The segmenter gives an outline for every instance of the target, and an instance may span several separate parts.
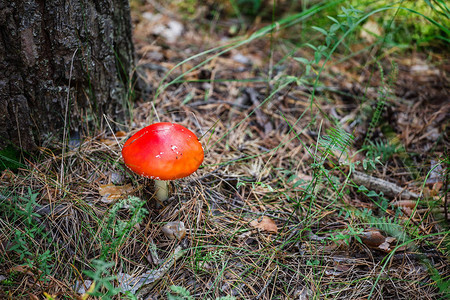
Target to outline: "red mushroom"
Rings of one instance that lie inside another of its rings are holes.
[[[195,172],[203,161],[204,155],[202,146],[195,134],[186,128],[178,124],[162,122],[150,125],[140,130],[127,140],[122,149],[122,155],[126,166],[134,172],[142,176],[155,180],[156,192],[156,196],[159,200],[163,201],[168,198],[168,185],[167,180],[172,180],[185,177]]]

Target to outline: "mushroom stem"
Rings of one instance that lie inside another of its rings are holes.
[[[156,198],[160,201],[164,201],[168,199],[168,182],[163,180],[155,180],[156,196]]]

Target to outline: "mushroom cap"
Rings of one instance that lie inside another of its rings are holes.
[[[122,149],[122,154],[125,164],[134,172],[148,178],[160,180],[172,180],[185,177],[195,172],[203,161],[204,155],[202,146],[195,134],[186,128],[178,124],[166,122],[161,122],[150,125],[140,130],[127,140]]]

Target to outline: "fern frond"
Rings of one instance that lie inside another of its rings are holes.
[[[326,131],[327,135],[320,137],[318,141],[321,148],[324,149],[324,152],[332,155],[336,152],[340,153],[340,154],[344,153],[347,149],[352,143],[355,137],[341,128],[331,128]]]

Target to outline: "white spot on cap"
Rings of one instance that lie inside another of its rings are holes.
[[[175,152],[177,154],[179,154],[179,151],[177,149],[179,148],[177,146],[173,145],[171,146],[171,150]]]
[[[150,179],[154,179],[154,176],[148,176],[144,174],[144,173],[143,171],[140,175],[146,178]]]

